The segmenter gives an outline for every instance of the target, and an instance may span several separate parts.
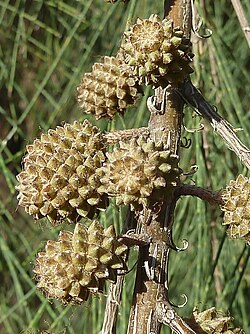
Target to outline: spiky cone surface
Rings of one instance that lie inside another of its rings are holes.
[[[202,330],[201,332],[197,329],[196,333],[199,334],[205,334],[203,333],[210,334],[242,334],[244,333],[242,329],[238,328],[232,328],[232,317],[223,315],[222,313],[217,311],[215,307],[211,308],[201,312],[199,312],[196,308],[193,313],[193,318],[198,325],[199,325]]]
[[[147,19],[142,19],[138,18],[135,24],[131,26],[128,32],[124,33],[124,37],[122,42],[120,51],[118,53],[118,57],[123,58],[125,62],[131,66],[135,75],[138,76],[140,84],[152,85],[157,86],[169,83],[177,84],[183,81],[186,75],[192,73],[193,71],[189,64],[190,64],[191,46],[190,41],[183,36],[183,31],[178,28],[174,28],[172,21],[166,19],[162,20],[156,15],[152,15]]]
[[[98,208],[104,208],[107,204],[107,200],[105,195],[100,195],[96,190],[100,184],[99,180],[95,172],[102,164],[105,159],[102,135],[99,130],[86,120],[82,123],[76,122],[62,126],[58,126],[55,130],[50,129],[47,134],[42,134],[40,139],[36,139],[33,144],[27,146],[27,154],[23,160],[23,171],[16,176],[19,183],[16,188],[19,192],[18,197],[20,206],[24,207],[26,212],[33,216],[36,219],[47,217],[51,223],[57,224],[66,219],[70,222],[75,222],[82,217],[92,217],[95,212]]]
[[[154,143],[150,138],[146,139],[141,137],[138,139],[133,139],[129,142],[120,142],[118,147],[116,147],[112,153],[106,153],[107,160],[97,172],[99,174],[102,185],[99,189],[100,192],[106,193],[110,196],[116,196],[117,205],[124,204],[131,204],[133,209],[140,210],[143,206],[147,206],[159,190],[166,188],[165,192],[170,192],[178,182],[181,171],[178,165],[179,158],[175,155],[171,154],[170,151],[164,149],[162,143]]]
[[[232,238],[242,238],[246,240],[247,244],[250,244],[250,180],[242,175],[239,175],[236,180],[231,180],[229,184],[226,188],[222,193],[223,204],[221,205],[221,209],[224,211],[223,224],[228,226],[228,235]]]
[[[96,63],[93,65],[91,73],[85,73],[82,78],[80,84],[77,88],[77,100],[80,106],[87,113],[93,114],[97,120],[103,117],[112,118],[117,113],[123,114],[127,107],[134,104],[136,100],[139,87],[137,78],[133,74],[131,68],[120,60],[114,57],[109,57],[105,56],[102,63]]]
[[[123,259],[123,254],[127,251],[127,246],[118,241],[115,232],[114,226],[112,225],[105,229],[95,220],[87,229],[83,224],[77,223],[73,233],[66,231],[61,231],[57,241],[48,241],[44,252],[38,253],[35,264],[34,271],[37,282],[37,287],[43,291],[48,298],[58,299],[65,303],[81,303],[87,300],[89,295],[103,291],[105,281],[109,280],[115,283],[117,275],[117,270],[126,270],[126,266]]]

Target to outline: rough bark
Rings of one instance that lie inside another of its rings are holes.
[[[168,261],[170,247],[175,248],[172,242],[171,231],[173,220],[173,213],[175,206],[175,202],[173,194],[166,192],[156,204],[153,208],[145,208],[137,217],[137,224],[138,228],[137,233],[144,233],[150,235],[152,239],[149,246],[140,247],[135,289],[127,334],[159,334],[162,324],[166,324],[176,333],[195,333],[174,311],[168,301],[168,287],[167,283]],[[180,141],[182,118],[183,102],[170,85],[164,89],[160,87],[155,90],[155,94],[157,102],[161,107],[161,112],[151,112],[151,117],[148,125],[151,137],[156,141],[161,140],[167,145],[173,154],[177,154]],[[191,30],[191,6],[190,1],[184,0],[179,1],[165,1],[165,16],[172,18],[175,26],[179,26],[183,28],[188,38]]]

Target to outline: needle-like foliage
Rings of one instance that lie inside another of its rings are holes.
[[[82,121],[87,118],[96,125],[94,117],[85,114],[79,108],[75,99],[77,86],[83,73],[91,71],[91,66],[96,62],[102,60],[101,55],[114,56],[120,45],[122,33],[126,28],[127,21],[134,22],[136,17],[147,18],[153,13],[161,16],[162,6],[161,1],[143,0],[131,0],[126,4],[120,1],[113,5],[102,0],[56,1],[51,0],[23,1],[2,0],[0,6],[0,201],[0,332],[4,334],[19,333],[28,329],[36,330],[49,329],[53,332],[65,332],[70,334],[89,333],[100,333],[105,303],[105,297],[95,297],[82,308],[51,303],[36,290],[32,272],[35,256],[44,246],[43,240],[56,239],[59,230],[47,228],[36,223],[17,206],[16,191],[16,175],[21,172],[21,162],[26,146],[42,133],[62,122]],[[214,306],[218,309],[229,309],[236,321],[248,333],[250,329],[249,311],[250,278],[249,259],[250,251],[241,240],[232,241],[227,238],[220,211],[195,198],[186,198],[179,201],[176,213],[173,237],[177,245],[181,247],[182,239],[188,239],[189,247],[184,253],[172,253],[170,261],[170,298],[174,304],[182,304],[181,295],[187,293],[189,304],[178,313],[184,316],[190,315],[194,305],[201,309]],[[249,48],[230,0],[215,1],[200,1],[197,17],[203,20],[203,24],[198,32],[200,36],[208,35],[208,28],[213,32],[210,38],[201,38],[196,35],[192,37],[195,71],[191,79],[202,91],[208,101],[236,128],[244,129],[238,135],[246,144],[250,145],[249,98],[250,78],[248,70],[249,64]],[[220,190],[239,174],[247,175],[246,170],[232,152],[228,150],[220,137],[215,136],[209,124],[193,114],[192,109],[187,106],[184,119],[183,146],[191,140],[191,147],[181,149],[180,167],[186,175],[183,179],[186,183]],[[103,130],[122,129],[145,126],[149,117],[146,101],[151,89],[146,88],[136,105],[137,113],[133,107],[126,111],[124,118],[117,114],[112,121],[100,120],[98,126]],[[126,329],[132,297],[134,270],[126,278],[116,333],[126,333]],[[126,207],[118,208],[113,201],[107,211],[99,217],[104,226],[114,223],[118,232],[126,215]],[[250,3],[246,0],[241,0],[246,16],[250,21]],[[129,269],[133,266],[137,256],[132,254]],[[192,175],[192,165],[198,165],[198,170]],[[64,226],[68,230],[73,231],[73,226]],[[170,333],[169,328],[164,328],[163,333]]]

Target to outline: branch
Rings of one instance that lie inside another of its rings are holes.
[[[219,134],[226,143],[229,148],[236,154],[244,165],[250,170],[250,151],[240,140],[237,136],[231,124],[218,114],[215,110],[204,98],[197,88],[193,85],[189,79],[186,79],[184,83],[176,90],[178,94],[182,97],[184,101],[193,107],[195,111],[209,121],[215,132]]]
[[[173,220],[173,213],[175,205],[175,201],[173,197],[163,191],[155,203],[153,207],[148,207],[137,213],[137,226],[136,233],[151,236],[151,241],[149,245],[139,247],[139,256],[136,281],[127,334],[137,333],[138,334],[159,334],[162,324],[158,319],[155,309],[159,299],[159,295],[164,296],[166,301],[168,297],[168,286],[167,279],[169,251],[172,244],[172,236],[171,231]],[[183,102],[175,92],[171,86],[167,86],[166,89],[157,88],[155,92],[155,99],[162,108],[160,113],[153,109],[149,123],[150,134],[155,141],[163,141],[169,148],[174,155],[178,152],[178,146],[180,142],[180,138]]]
[[[119,270],[116,283],[114,284],[111,283],[110,286],[106,302],[105,312],[104,317],[102,329],[100,334],[116,334],[116,326],[118,313],[121,300],[124,283],[124,275],[119,275]],[[126,235],[127,231],[134,230],[135,227],[134,215],[129,208],[127,213],[127,217],[124,223],[122,234]],[[129,254],[129,249],[126,255],[125,262],[127,262]]]
[[[178,186],[175,190],[175,195],[177,198],[184,195],[185,196],[189,195],[197,197],[207,202],[212,205],[221,205],[223,202],[220,192],[213,192],[210,190],[195,186],[191,185],[183,185],[185,184]]]
[[[149,245],[151,241],[151,237],[149,235],[140,233],[140,234],[135,233],[131,233],[129,234],[124,234],[120,235],[118,240],[129,247],[136,246],[140,246],[140,247]]]
[[[156,312],[158,319],[159,322],[164,324],[170,327],[173,332],[173,333],[180,334],[197,334],[197,331],[195,331],[177,314],[169,303],[165,301],[159,301],[156,307]]]
[[[115,330],[119,307],[121,299],[122,292],[124,281],[124,275],[119,276],[118,274],[116,283],[114,284],[111,283],[110,286],[108,296],[106,301],[106,305],[104,318],[103,323],[101,334],[115,334],[116,332],[116,328]]]
[[[154,208],[146,208],[137,216],[137,232],[148,234],[153,238],[149,246],[139,247],[139,257],[135,287],[127,334],[159,334],[161,327],[164,322],[160,320],[156,311],[159,299],[159,296],[164,296],[164,301],[167,301],[168,295],[168,262],[170,247],[172,243],[172,235],[173,213],[175,205],[175,201],[174,196],[163,194]],[[155,96],[153,99],[160,108],[160,113],[157,108],[152,108],[149,123],[150,135],[156,142],[161,141],[169,147],[171,153],[176,154],[178,153],[180,142],[183,108],[183,101],[175,92],[172,86],[168,86],[164,89],[159,86],[155,91]],[[164,17],[169,16],[173,21],[174,25],[183,28],[186,37],[190,36],[191,28],[191,9],[190,0],[168,0],[164,2]],[[172,328],[176,334],[192,334],[196,332],[186,331],[178,332],[176,328]],[[148,102],[152,102],[151,98]]]
[[[110,144],[114,144],[120,141],[127,140],[129,140],[133,138],[138,138],[139,136],[148,137],[149,135],[149,129],[146,127],[143,127],[139,128],[135,128],[123,130],[119,130],[107,133],[104,134],[104,137],[107,143]]]
[[[186,37],[190,39],[191,31],[192,14],[191,5],[191,0],[165,0],[164,3],[164,17],[168,17],[172,19],[175,26],[178,26],[182,28]]]

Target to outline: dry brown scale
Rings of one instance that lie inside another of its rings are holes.
[[[57,241],[48,241],[44,252],[38,253],[35,264],[34,271],[37,282],[37,287],[43,291],[48,298],[60,299],[64,303],[82,303],[88,299],[89,294],[94,294],[103,291],[104,284],[107,279],[112,282],[116,282],[117,270],[126,270],[126,266],[122,258],[128,247],[118,241],[115,232],[114,226],[112,225],[105,229],[95,219],[88,229],[82,224],[77,223],[73,233],[66,231],[61,231]]]
[[[139,92],[140,88],[138,84],[138,79],[134,76],[131,68],[120,60],[114,57],[109,57],[105,56],[103,59],[103,63],[95,63],[92,68],[92,72],[83,74],[80,85],[77,88],[77,100],[80,106],[87,113],[93,114],[97,120],[103,117],[112,118],[117,113],[123,114],[129,105],[133,105],[136,101],[138,92]]]
[[[231,180],[229,184],[226,188],[222,193],[223,204],[221,208],[224,212],[223,224],[228,226],[228,235],[232,238],[241,238],[245,239],[248,244],[250,244],[250,180],[242,175],[239,175],[236,180]]]
[[[179,158],[163,147],[163,143],[154,143],[150,138],[146,139],[141,137],[138,139],[133,139],[129,142],[120,142],[118,147],[116,147],[112,153],[106,153],[108,159],[101,168],[97,170],[102,185],[99,189],[100,192],[106,193],[110,196],[115,196],[117,205],[124,204],[131,204],[133,209],[140,209],[143,204],[145,206],[150,204],[150,200],[154,201],[154,195],[157,190],[165,188],[164,192],[170,192],[177,185],[181,171],[178,165]]]
[[[95,212],[98,208],[105,208],[108,204],[105,194],[100,195],[96,190],[100,185],[98,178],[95,173],[96,169],[100,167],[105,159],[104,151],[103,138],[98,129],[86,120],[82,123],[76,122],[59,127],[54,130],[49,130],[47,134],[42,134],[40,139],[36,139],[33,144],[27,146],[27,154],[24,159],[24,169],[17,177],[19,184],[16,188],[19,190],[19,205],[25,208],[25,211],[31,215],[36,219],[47,217],[51,223],[57,224],[66,219],[71,222],[75,222],[83,216],[92,217]]]

